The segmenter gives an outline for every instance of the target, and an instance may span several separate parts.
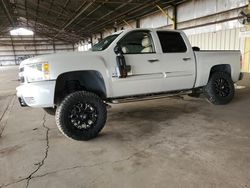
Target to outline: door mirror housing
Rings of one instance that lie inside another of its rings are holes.
[[[117,43],[114,49],[114,52],[117,54],[122,54],[122,49],[120,43]]]
[[[126,78],[128,76],[128,72],[132,71],[131,70],[131,66],[126,64],[125,58],[123,54],[122,48],[120,44],[121,43],[117,43],[117,44],[114,49],[114,51],[116,54],[116,58],[117,70],[117,74],[118,78]]]
[[[195,46],[191,48],[194,50],[192,51],[200,51],[200,48]]]

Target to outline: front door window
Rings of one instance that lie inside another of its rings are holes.
[[[124,54],[138,54],[151,53],[155,53],[155,50],[153,42],[151,35],[149,31],[134,31],[129,33],[120,41],[120,45]]]

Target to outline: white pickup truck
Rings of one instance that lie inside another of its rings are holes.
[[[228,103],[233,99],[235,90],[233,84],[242,78],[240,58],[241,59],[240,51],[200,51],[198,47],[192,47],[183,31],[151,29],[132,29],[115,33],[105,38],[97,44],[88,52],[72,52],[59,54],[39,56],[25,60],[21,63],[19,76],[22,84],[17,88],[17,95],[20,102],[21,106],[40,107],[44,108],[48,112],[55,113],[57,126],[63,134],[70,138],[78,140],[88,140],[97,136],[105,124],[107,115],[107,104],[150,99],[175,95],[189,94],[192,96],[199,96],[202,92],[211,103],[219,105]]]

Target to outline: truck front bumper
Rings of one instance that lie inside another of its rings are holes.
[[[54,95],[55,85],[55,81],[41,81],[43,82],[27,83],[21,85],[16,88],[17,92],[16,94],[20,103],[21,106],[40,107],[44,108],[47,107],[54,107]]]

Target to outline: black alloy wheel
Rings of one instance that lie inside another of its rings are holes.
[[[214,85],[216,94],[220,96],[221,97],[227,97],[230,93],[230,87],[228,81],[223,78],[217,78],[219,79],[215,80]]]
[[[96,108],[92,105],[88,103],[79,102],[78,104],[72,106],[74,107],[70,110],[69,116],[69,119],[73,126],[74,126],[79,129],[84,129],[86,130],[91,128],[96,125],[95,124],[97,120],[98,117]]]

